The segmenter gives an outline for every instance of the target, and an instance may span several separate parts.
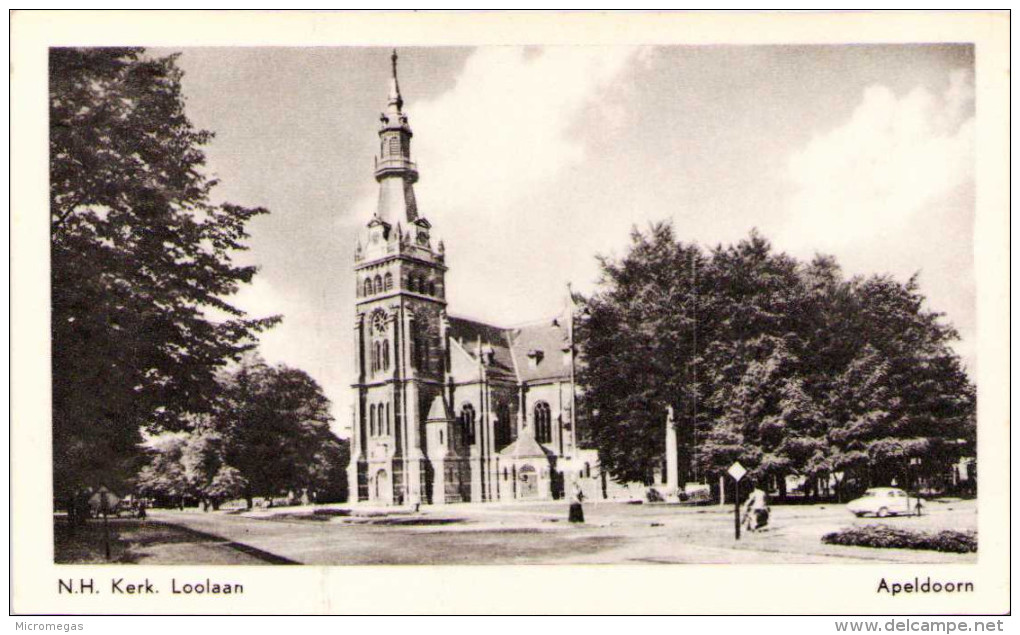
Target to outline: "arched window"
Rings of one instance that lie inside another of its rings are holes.
[[[423,372],[427,372],[429,368],[429,351],[428,336],[424,329],[418,324],[412,325],[412,363],[415,368]]]
[[[460,418],[461,429],[465,445],[472,445],[476,443],[475,426],[475,410],[471,404],[465,403],[462,407]]]
[[[371,278],[366,278],[364,282],[364,296],[368,296],[373,294],[373,286]]]
[[[497,451],[510,444],[511,440],[511,432],[510,411],[509,406],[505,403],[499,403],[496,408],[496,414],[497,420],[495,426],[495,443]]]
[[[376,293],[383,291],[383,282],[381,276],[377,274],[374,280],[374,288]]]
[[[409,291],[417,292],[417,280],[415,275],[411,274],[408,278],[407,286]]]
[[[434,282],[429,282],[428,287],[428,294],[432,296],[436,296],[436,286]]]
[[[376,371],[380,370],[381,358],[381,345],[378,341],[373,344],[373,371]]]
[[[535,427],[535,439],[540,443],[549,443],[552,441],[551,418],[551,413],[549,405],[543,401],[537,402],[534,409]]]
[[[430,351],[429,349],[428,336],[424,333],[420,335],[420,354],[419,367],[422,372],[428,372],[429,368]]]
[[[384,289],[388,291],[392,289],[393,285],[393,277],[391,273],[386,273],[384,280]]]
[[[389,368],[390,361],[389,344],[387,339],[382,342],[382,366],[383,370],[388,370]]]
[[[388,437],[391,433],[390,404],[386,402],[385,409],[385,433]]]
[[[376,436],[376,408],[373,403],[370,407],[370,436]]]

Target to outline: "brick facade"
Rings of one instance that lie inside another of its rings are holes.
[[[578,451],[572,414],[571,333],[563,317],[514,328],[503,328],[447,314],[445,246],[431,236],[431,224],[419,213],[413,187],[418,178],[417,166],[411,161],[411,132],[397,81],[395,52],[389,99],[380,119],[380,143],[375,175],[379,185],[379,205],[359,238],[355,252],[355,325],[354,402],[351,462],[347,470],[353,498],[375,504],[417,504],[559,498],[567,480],[590,474],[592,457]]]

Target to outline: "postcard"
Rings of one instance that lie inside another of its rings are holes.
[[[416,614],[992,614],[1009,612],[1008,13],[507,13],[23,12],[12,17],[12,609],[15,613]]]

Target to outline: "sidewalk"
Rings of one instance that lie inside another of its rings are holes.
[[[286,560],[239,543],[177,525],[154,520],[126,519],[109,519],[111,559],[105,558],[105,533],[102,521],[95,519],[71,532],[64,518],[54,518],[54,563],[59,564],[125,564],[170,565],[200,563],[214,565],[259,565],[284,563]]]

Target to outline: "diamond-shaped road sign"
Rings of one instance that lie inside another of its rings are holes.
[[[747,472],[747,470],[741,465],[739,461],[735,461],[728,469],[728,472],[733,479],[738,482],[744,477]]]

